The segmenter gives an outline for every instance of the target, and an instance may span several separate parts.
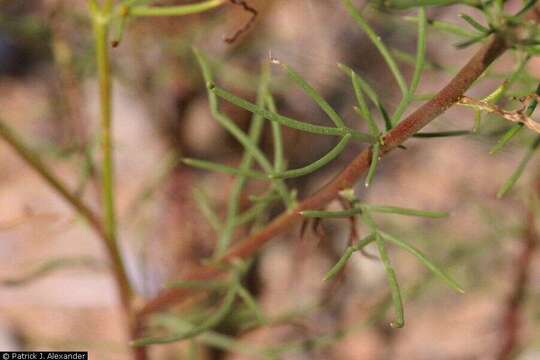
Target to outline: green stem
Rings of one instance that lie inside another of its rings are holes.
[[[231,93],[217,86],[209,81],[208,86],[209,91],[214,94],[233,104],[250,112],[261,116],[270,121],[298,130],[315,134],[330,136],[337,136],[342,137],[348,134],[351,134],[353,139],[372,143],[376,140],[371,135],[362,133],[346,127],[331,127],[312,124],[274,113],[254,104]]]
[[[192,14],[199,13],[218,7],[223,4],[226,0],[209,0],[198,3],[186,5],[170,6],[164,6],[160,7],[154,6],[135,6],[129,10],[129,14],[133,16],[180,16]]]
[[[106,0],[103,6],[104,12],[94,12],[92,18],[95,40],[97,66],[99,81],[100,103],[100,130],[102,157],[102,195],[103,217],[106,243],[111,259],[118,284],[121,298],[124,307],[129,314],[131,306],[132,291],[119,249],[117,242],[114,200],[114,167],[112,150],[112,91],[111,74],[108,41],[110,8],[113,2]]]
[[[391,295],[394,307],[395,314],[396,320],[390,323],[390,326],[394,328],[401,328],[405,325],[404,317],[403,302],[400,288],[395,271],[390,260],[386,247],[385,243],[381,236],[377,233],[375,233],[376,243],[379,251],[379,255],[385,271],[387,277],[388,285],[391,291]]]
[[[283,143],[283,139],[281,127],[279,123],[271,121],[271,125],[274,145],[274,168],[277,173],[285,171],[286,166],[285,161]],[[271,93],[269,91],[266,98],[266,105],[270,111],[277,114],[277,110],[274,99]]]

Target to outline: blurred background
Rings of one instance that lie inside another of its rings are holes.
[[[510,297],[516,292],[517,276],[529,236],[536,237],[528,203],[539,183],[538,160],[534,158],[514,190],[501,200],[495,198],[498,189],[519,164],[531,135],[523,132],[497,155],[488,154],[501,132],[510,127],[505,121],[486,115],[484,135],[411,140],[380,163],[373,185],[367,190],[361,180],[356,190],[362,202],[450,212],[450,217],[439,220],[378,215],[380,225],[419,247],[457,279],[467,292],[459,295],[437,280],[411,255],[392,247],[391,254],[405,297],[406,327],[398,330],[387,326],[393,317],[383,266],[369,256],[355,253],[340,280],[323,283],[321,279],[342,254],[348,242],[349,224],[344,220],[323,221],[321,231],[293,229],[263,248],[249,277],[250,288],[268,317],[286,319],[271,326],[230,335],[250,349],[279,348],[282,359],[496,359],[505,340]],[[141,295],[150,298],[168,281],[178,279],[213,251],[217,236],[199,209],[192,190],[203,191],[220,216],[224,216],[233,176],[188,168],[177,161],[181,157],[199,158],[236,166],[244,151],[211,117],[203,79],[192,54],[192,45],[205,52],[214,67],[218,84],[245,98],[254,99],[261,65],[272,57],[297,69],[345,118],[349,126],[365,130],[367,125],[354,114],[354,95],[349,79],[335,66],[339,61],[352,67],[371,83],[388,109],[397,106],[399,90],[378,52],[335,0],[249,0],[259,13],[254,26],[231,45],[223,41],[245,23],[250,16],[234,5],[192,17],[139,19],[128,22],[120,45],[112,50],[114,78],[114,126],[117,206],[122,246],[130,275]],[[1,141],[0,146],[0,350],[90,350],[92,359],[129,359],[125,336],[114,285],[106,267],[106,253],[90,228]],[[0,118],[12,125],[58,174],[94,208],[99,204],[98,98],[91,27],[85,1],[79,0],[0,1]],[[430,28],[428,35],[428,64],[417,93],[427,96],[440,89],[480,45],[457,49],[458,37]],[[540,260],[531,247],[526,290],[519,303],[520,325],[516,359],[540,359]],[[408,79],[414,71],[409,59],[416,51],[416,24],[404,17],[416,12],[392,13],[369,7],[364,14],[395,55]],[[314,123],[329,124],[323,112],[294,84],[288,80],[279,66],[273,66],[272,87],[280,113]],[[306,134],[284,128],[284,146],[289,167],[296,168],[318,159],[335,145],[331,138]],[[365,146],[352,142],[338,159],[315,174],[287,181],[303,199],[331,178]],[[509,51],[469,93],[480,99],[492,92],[517,65],[517,55]],[[427,131],[468,130],[474,125],[474,112],[456,106],[432,123]],[[540,59],[532,58],[525,66],[524,74],[511,93],[518,97],[533,92],[540,77]],[[477,15],[471,8],[455,6],[429,9],[429,19],[447,20],[465,28],[467,24],[457,14]],[[256,352],[223,351],[201,346],[199,359],[257,359]],[[183,359],[184,344],[152,348],[153,359]],[[249,127],[250,114],[223,101],[222,108],[243,130]],[[261,145],[265,152],[272,152],[271,129],[266,126]],[[265,189],[255,182],[248,187],[249,194],[259,194]],[[44,265],[59,270],[40,276]],[[248,231],[240,229],[234,238],[239,241]],[[181,4],[187,1],[159,1],[158,4]],[[272,217],[281,211],[278,205],[268,213]]]

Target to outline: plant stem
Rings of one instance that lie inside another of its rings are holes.
[[[110,62],[107,45],[108,31],[108,24],[105,18],[98,15],[94,19],[94,27],[97,65],[99,81],[100,113],[100,131],[101,149],[103,158],[102,171],[102,191],[103,211],[105,219],[105,227],[108,237],[115,239],[116,235],[115,222],[113,188],[113,169],[111,129],[112,119],[111,88],[112,88],[110,76]]]
[[[0,137],[8,143],[15,151],[35,171],[81,215],[89,223],[104,242],[112,264],[112,270],[121,300],[122,306],[127,317],[131,336],[136,337],[137,329],[133,308],[133,294],[117,243],[114,207],[113,174],[111,127],[111,92],[110,63],[107,43],[108,35],[108,18],[112,5],[112,1],[105,1],[102,9],[108,9],[107,14],[96,7],[96,2],[89,2],[92,13],[92,21],[94,29],[100,94],[101,139],[103,155],[103,206],[104,220],[100,219],[80,198],[73,194],[61,180],[57,178],[36,152],[31,150],[20,138],[16,133],[0,120]],[[136,359],[145,359],[144,351],[138,349],[134,354]]]
[[[226,0],[209,0],[198,3],[185,5],[171,6],[135,6],[129,10],[129,14],[133,16],[180,16],[198,13],[202,12],[218,7],[223,4]]]
[[[102,157],[102,195],[103,223],[105,234],[104,240],[111,260],[114,274],[122,306],[128,321],[128,327],[131,339],[137,337],[139,331],[134,315],[133,293],[119,248],[117,236],[114,196],[114,172],[112,126],[112,88],[110,58],[108,44],[109,24],[112,6],[112,0],[105,0],[101,10],[95,9],[92,14],[92,22],[94,31],[97,67],[99,82],[100,112],[100,134]],[[134,358],[141,360],[147,358],[144,349],[133,349]]]
[[[99,81],[100,111],[100,130],[102,158],[102,200],[104,223],[107,245],[120,286],[122,301],[126,307],[130,307],[130,301],[132,294],[127,275],[124,268],[123,263],[117,242],[115,213],[114,204],[114,167],[112,149],[112,133],[111,129],[112,121],[112,108],[111,93],[112,87],[110,73],[110,63],[108,45],[107,41],[109,26],[107,17],[102,14],[95,14],[93,18],[93,23],[95,36],[96,56]]]
[[[477,52],[461,70],[439,93],[410,115],[390,131],[384,137],[380,151],[381,157],[396,148],[428,124],[438,116],[454,105],[476,80],[481,76],[491,63],[507,50],[508,46],[502,37],[494,36]],[[234,258],[248,257],[277,235],[282,233],[303,220],[302,211],[320,209],[337,197],[342,190],[352,187],[357,181],[369,168],[373,150],[369,147],[361,152],[331,181],[313,195],[304,200],[295,208],[284,212],[258,232],[251,235],[246,239],[232,247],[222,259],[230,262]],[[139,322],[147,315],[171,305],[183,301],[191,293],[182,289],[163,290],[155,299],[149,301],[139,313]],[[185,279],[209,279],[219,275],[221,271],[215,267],[203,266],[193,270]]]

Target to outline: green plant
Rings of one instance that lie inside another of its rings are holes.
[[[127,321],[131,337],[137,337],[136,311],[134,293],[126,272],[124,263],[118,247],[114,187],[114,173],[112,133],[112,88],[110,56],[110,31],[112,23],[121,23],[122,27],[126,17],[151,16],[182,16],[206,11],[225,4],[225,0],[216,0],[204,1],[197,4],[155,8],[144,5],[150,1],[127,0],[115,5],[114,0],[88,0],[89,13],[94,33],[97,73],[99,81],[100,119],[100,140],[102,156],[101,171],[102,211],[101,215],[97,214],[68,188],[48,167],[40,158],[37,152],[31,150],[5,122],[0,122],[0,136],[35,170],[42,176],[44,180],[68,202],[94,229],[103,241],[110,257],[113,272]],[[135,350],[134,356],[138,358],[145,358],[144,351]]]
[[[385,245],[388,241],[414,254],[435,274],[455,289],[462,291],[461,287],[448,275],[430,261],[419,250],[378,228],[370,214],[377,211],[405,215],[440,217],[445,213],[360,204],[350,188],[363,173],[367,172],[365,184],[369,186],[373,179],[378,162],[383,155],[398,147],[409,137],[423,138],[468,135],[471,131],[459,131],[436,133],[417,133],[427,124],[454,104],[462,104],[476,108],[476,123],[473,131],[479,131],[480,119],[484,112],[495,113],[510,121],[517,122],[499,142],[507,143],[515,129],[527,126],[536,132],[536,123],[530,117],[536,106],[536,97],[532,96],[525,114],[520,110],[509,112],[489,104],[501,100],[511,84],[523,69],[523,65],[519,66],[492,95],[481,101],[473,100],[464,96],[465,91],[486,71],[491,62],[509,48],[518,48],[526,53],[525,60],[534,49],[523,45],[532,41],[516,38],[515,30],[522,26],[532,29],[537,27],[525,20],[517,20],[532,6],[528,4],[514,16],[505,14],[501,3],[470,4],[485,11],[490,25],[488,30],[466,14],[462,17],[480,34],[465,31],[449,23],[428,21],[424,8],[420,7],[418,16],[412,19],[418,24],[418,42],[413,75],[408,86],[392,54],[349,0],[341,2],[380,52],[394,77],[402,94],[401,100],[391,117],[371,86],[346,65],[340,65],[341,69],[351,77],[358,104],[356,111],[367,123],[369,134],[358,133],[347,127],[342,119],[313,87],[289,66],[274,62],[281,65],[290,79],[298,85],[328,116],[335,127],[314,125],[279,114],[267,104],[261,105],[260,96],[257,103],[252,103],[237,96],[216,85],[208,74],[208,66],[198,55],[210,93],[210,103],[215,117],[224,117],[217,110],[216,95],[229,102],[271,122],[272,126],[285,126],[310,133],[341,138],[337,145],[322,158],[302,168],[277,173],[256,149],[256,144],[250,144],[235,136],[263,169],[263,173],[245,167],[231,168],[198,160],[187,160],[186,164],[210,170],[222,171],[243,177],[268,180],[308,175],[326,165],[341,153],[349,141],[360,140],[371,142],[371,146],[362,152],[332,181],[315,194],[287,210],[262,229],[229,248],[221,257],[222,263],[241,257],[248,257],[278,233],[287,229],[304,218],[346,218],[360,214],[371,232],[363,239],[349,245],[340,260],[326,275],[324,279],[329,279],[341,271],[352,255],[370,243],[375,242],[387,273],[388,282],[391,290],[396,316],[393,326],[400,327],[404,324],[402,297],[395,272],[390,262]],[[469,38],[456,45],[460,48],[466,47],[492,36],[484,46],[453,79],[450,83],[424,105],[403,120],[402,116],[415,98],[415,92],[426,64],[426,30],[428,26]],[[183,290],[167,290],[143,309],[142,316],[176,302],[181,301],[190,293]],[[345,197],[352,205],[352,209],[336,212],[314,210],[339,197]],[[217,271],[204,266],[192,272],[187,279],[212,278]],[[387,132],[382,133],[366,103],[365,94],[379,112]],[[515,183],[532,153],[532,149],[525,161],[501,190],[501,194],[505,192]],[[390,3],[385,5],[392,7],[410,7],[414,4],[407,5]],[[414,5],[447,5],[439,2]],[[528,36],[536,37],[534,29]],[[255,209],[263,214],[263,207]],[[279,139],[274,144],[282,143]]]
[[[87,221],[100,237],[107,250],[127,321],[135,358],[147,359],[145,347],[149,345],[191,340],[264,358],[277,358],[289,348],[250,349],[215,330],[236,315],[240,327],[254,328],[279,321],[265,316],[244,283],[253,256],[265,243],[296,224],[310,219],[342,218],[355,220],[359,217],[367,230],[366,236],[359,240],[354,235],[338,262],[329,270],[324,279],[329,280],[342,272],[350,257],[374,242],[385,271],[395,315],[392,327],[404,327],[403,293],[387,249],[388,244],[396,245],[418,258],[430,272],[455,290],[463,291],[455,280],[416,247],[383,230],[374,218],[377,213],[438,218],[446,217],[446,212],[416,210],[392,206],[368,204],[360,201],[352,188],[365,173],[365,184],[368,188],[375,179],[378,164],[386,154],[399,147],[409,138],[445,137],[481,133],[486,114],[494,114],[514,123],[499,139],[493,153],[497,152],[525,127],[538,133],[540,128],[532,117],[540,95],[540,84],[522,100],[523,106],[515,110],[505,110],[497,103],[513,99],[507,94],[523,72],[526,63],[540,51],[540,31],[535,1],[526,2],[515,14],[507,13],[503,1],[388,1],[378,5],[388,10],[417,8],[417,16],[407,18],[417,24],[417,52],[412,58],[389,49],[351,0],[342,0],[341,3],[382,56],[399,89],[401,97],[395,109],[389,111],[382,94],[376,92],[369,83],[350,67],[340,64],[339,68],[349,77],[358,105],[353,109],[366,124],[368,133],[346,124],[345,120],[299,72],[275,59],[271,62],[280,66],[290,80],[302,90],[329,118],[331,125],[317,125],[279,114],[271,89],[270,69],[267,63],[262,68],[255,102],[250,102],[226,90],[214,81],[211,66],[202,52],[195,48],[194,53],[207,86],[209,107],[215,121],[242,145],[244,153],[239,166],[233,167],[200,159],[183,158],[182,162],[189,166],[234,175],[235,182],[228,199],[226,216],[222,219],[217,215],[202,189],[196,189],[195,196],[201,209],[219,238],[212,257],[183,280],[173,283],[154,298],[139,305],[118,247],[113,158],[110,43],[117,47],[129,19],[146,16],[181,16],[204,12],[226,4],[227,0],[210,0],[188,5],[166,6],[151,6],[149,1],[126,0],[121,2],[88,0],[95,42],[97,73],[99,81],[102,209],[99,214],[86,204],[56,176],[40,157],[4,121],[0,121],[0,136],[57,192]],[[482,46],[448,84],[415,111],[403,117],[418,96],[417,91],[424,70],[429,64],[426,51],[428,28],[460,36],[459,49],[483,42]],[[308,133],[336,138],[336,144],[321,158],[300,168],[288,169],[283,146],[282,127]],[[352,142],[368,144],[334,179],[314,194],[301,201],[285,180],[310,175],[335,161]],[[491,63],[509,49],[520,56],[517,66],[491,94],[480,101],[463,95],[486,71]],[[471,130],[434,133],[419,132],[424,127],[455,104],[474,108],[475,120]],[[472,28],[466,30],[453,24],[429,19],[425,7],[455,4],[465,4],[481,11],[487,25],[466,14],[461,16]],[[202,309],[196,309],[182,317],[175,313],[161,313],[167,308],[203,291],[210,294]],[[249,131],[245,133],[220,107],[220,98],[252,113]],[[535,135],[524,159],[499,192],[499,196],[506,194],[516,183],[540,143],[540,135]],[[251,198],[251,207],[242,213],[240,203],[247,184],[251,180],[265,181],[267,191],[261,196]],[[56,259],[30,274],[29,279],[64,266],[86,264],[88,258],[76,262]],[[263,128],[267,123],[271,126],[273,155],[271,159],[260,147]],[[412,63],[414,70],[408,83],[398,64],[399,59]],[[326,211],[324,207],[334,200],[340,200],[348,206],[344,211]],[[235,229],[250,224],[250,234],[242,241],[235,240]],[[268,222],[269,209],[281,202],[283,213]],[[345,334],[345,332],[314,340],[313,345],[321,345]],[[248,9],[253,9],[242,1],[229,1]],[[385,311],[387,302],[382,302],[380,309]],[[111,27],[117,31],[111,40]]]

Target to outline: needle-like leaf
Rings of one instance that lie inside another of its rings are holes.
[[[262,201],[257,203],[249,209],[242,213],[237,215],[235,220],[235,224],[236,226],[240,226],[253,221],[261,215],[271,201],[271,200],[266,202]]]
[[[497,197],[500,198],[504,196],[515,184],[519,179],[523,173],[528,163],[531,159],[540,145],[540,136],[537,136],[531,144],[524,157],[521,161],[518,166],[512,174],[502,186],[497,193]]]
[[[284,154],[283,141],[281,126],[279,123],[272,121],[270,122],[272,130],[274,153],[274,168],[277,173],[285,171],[286,167]],[[269,91],[266,97],[266,105],[270,111],[277,114],[277,110],[274,99],[272,95]]]
[[[445,271],[441,269],[427,258],[422,252],[413,246],[398,238],[384,232],[380,231],[380,235],[386,240],[393,243],[409,252],[418,258],[424,265],[449,286],[458,292],[463,293],[464,291],[458,283],[449,275]]]
[[[304,167],[297,169],[293,169],[285,171],[281,173],[271,174],[269,177],[272,179],[281,179],[299,177],[307,175],[316,171],[323,167],[332,161],[340,155],[343,151],[348,143],[351,139],[351,134],[346,134],[340,141],[336,146],[320,159]]]
[[[291,79],[304,90],[304,91],[312,100],[316,102],[319,107],[325,112],[334,123],[337,128],[345,127],[344,121],[339,115],[322,96],[297,72],[289,66],[278,62],[285,70],[290,79]]]
[[[464,20],[475,29],[480,32],[488,34],[492,32],[491,30],[480,24],[480,23],[470,16],[466,14],[460,14],[460,17]]]
[[[48,260],[28,273],[18,277],[5,279],[0,280],[0,285],[8,287],[13,287],[26,285],[43,278],[57,271],[69,268],[82,268],[97,269],[106,267],[100,261],[92,257],[83,256],[81,257],[57,258]]]
[[[367,176],[366,177],[365,186],[368,187],[371,185],[373,178],[375,174],[379,159],[380,153],[380,143],[378,142],[372,146],[372,156],[370,165]]]
[[[387,47],[383,42],[378,34],[373,30],[353,4],[351,0],[342,0],[343,3],[347,11],[353,18],[366,34],[371,41],[379,51],[390,69],[403,95],[407,94],[408,90],[405,80],[398,66]]]
[[[372,116],[371,112],[368,107],[364,95],[364,91],[362,87],[361,81],[358,75],[352,70],[350,70],[351,75],[351,79],[353,86],[358,106],[359,108],[355,107],[355,111],[367,121],[368,127],[371,135],[377,138],[380,136],[380,131]]]
[[[378,249],[380,258],[385,270],[389,287],[391,291],[391,294],[394,307],[395,315],[395,319],[390,325],[394,328],[400,328],[404,326],[404,314],[402,297],[398,281],[396,276],[395,271],[392,265],[388,254],[386,248],[384,241],[378,233],[375,233],[376,242]]]
[[[338,63],[338,68],[350,77],[352,78],[354,77],[359,84],[362,90],[367,96],[374,105],[378,106],[380,102],[377,94],[371,85],[364,79],[360,76],[352,69],[344,64]]]
[[[512,125],[499,139],[495,145],[490,151],[491,156],[492,155],[496,153],[502,149],[503,147],[507,145],[509,141],[513,138],[524,128],[524,124],[522,123],[518,123]]]
[[[323,281],[327,281],[332,278],[340,272],[346,265],[348,261],[355,252],[360,250],[375,240],[375,234],[370,234],[358,242],[357,244],[348,246],[344,253],[337,263],[324,275]]]
[[[457,4],[462,4],[471,6],[478,7],[482,5],[481,1],[477,0],[388,0],[384,3],[387,7],[395,9],[407,9],[422,6],[447,6]]]
[[[450,137],[463,136],[472,134],[473,133],[469,130],[453,130],[453,131],[431,132],[424,132],[418,133],[413,136],[416,138],[433,138]]]
[[[353,208],[345,210],[339,211],[323,211],[319,210],[309,211],[301,211],[300,214],[305,217],[310,218],[349,218],[355,215],[361,214],[363,210],[359,207]]]
[[[249,309],[252,311],[260,325],[263,325],[267,323],[267,321],[255,299],[253,297],[244,287],[240,286],[238,290],[238,295]]]
[[[428,26],[440,31],[443,32],[461,37],[472,38],[477,34],[475,33],[463,28],[462,26],[439,20],[428,19],[427,22]],[[403,18],[406,20],[418,22],[420,18],[412,16],[407,16]]]
[[[439,218],[446,217],[449,215],[447,212],[419,210],[413,209],[381,205],[363,205],[367,208],[372,212],[387,213],[402,215],[407,216],[413,216],[433,218]]]
[[[245,169],[240,168],[232,167],[225,165],[204,160],[185,158],[180,161],[185,164],[189,166],[211,171],[225,173],[234,175],[238,175],[255,179],[268,179],[268,176],[265,174],[257,171]]]
[[[268,120],[273,121],[285,126],[302,131],[321,135],[334,136],[344,136],[347,134],[351,134],[354,139],[367,142],[373,142],[374,140],[372,136],[347,128],[340,128],[315,125],[305,122],[296,120],[267,110],[248,101],[236,96],[210,82],[209,87],[210,91],[214,93],[218,96],[231,103],[253,113],[261,115]]]
[[[390,116],[381,102],[377,94],[365,79],[362,79],[355,71],[343,64],[338,64],[338,67],[349,76],[354,79],[353,86],[357,92],[357,88],[361,89],[367,96],[374,105],[378,108],[385,123],[385,127],[388,132],[392,127]],[[356,93],[357,100],[362,100],[357,98],[360,94]],[[370,120],[367,117],[366,119],[369,123]],[[354,82],[358,82],[356,86],[354,84]]]
[[[323,281],[327,281],[336,275],[344,268],[348,261],[355,251],[353,247],[352,246],[348,246],[344,253],[339,260],[325,275],[323,279]]]
[[[243,146],[259,164],[264,171],[268,173],[272,173],[273,169],[270,163],[266,158],[266,157],[258,147],[232,120],[222,113],[220,112],[219,107],[218,100],[214,92],[209,89],[208,94],[210,109],[215,120],[243,145]],[[203,74],[206,83],[211,83],[213,79],[210,68],[206,59],[200,51],[196,49],[193,49],[195,55]]]
[[[426,31],[427,21],[425,9],[422,6],[418,11],[418,28],[417,47],[415,64],[415,68],[410,85],[405,94],[403,94],[402,98],[391,118],[392,125],[398,123],[406,109],[414,100],[414,96],[418,86],[425,66],[426,52]]]
[[[222,230],[223,226],[222,222],[219,217],[214,210],[210,200],[207,195],[202,189],[196,188],[193,192],[194,198],[200,210],[205,217],[209,222],[215,232],[219,234]]]

